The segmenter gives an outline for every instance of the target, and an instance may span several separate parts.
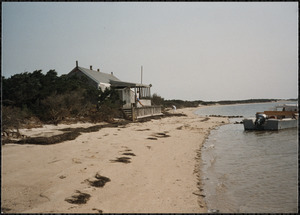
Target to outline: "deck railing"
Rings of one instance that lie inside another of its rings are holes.
[[[145,106],[141,107],[137,107],[127,108],[123,108],[123,111],[127,119],[132,119],[130,120],[134,121],[140,118],[153,116],[157,115],[161,115],[161,106]]]
[[[145,106],[143,107],[133,108],[134,113],[134,117],[138,119],[139,118],[150,116],[158,115],[161,114],[161,106]]]

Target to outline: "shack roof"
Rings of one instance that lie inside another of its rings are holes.
[[[99,84],[100,83],[110,83],[111,80],[116,81],[120,81],[119,79],[112,74],[105,73],[98,71],[93,70],[84,68],[82,67],[78,67],[78,71],[79,70],[87,76]]]
[[[76,70],[78,70],[85,74],[87,76],[94,81],[99,84],[102,83],[107,83],[111,84],[112,87],[120,88],[129,87],[139,87],[143,88],[147,87],[151,87],[150,85],[138,84],[139,83],[124,82],[120,80],[115,76],[112,74],[105,73],[98,71],[93,70],[81,67],[77,66],[79,67],[75,67],[70,73],[71,73]]]

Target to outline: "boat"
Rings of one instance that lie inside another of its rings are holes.
[[[296,104],[280,104],[282,105],[278,105],[272,110],[261,112],[257,112],[255,118],[247,118],[243,120],[244,129],[247,130],[278,130],[290,128],[296,128],[298,125],[298,115],[299,117],[298,109],[298,105]]]

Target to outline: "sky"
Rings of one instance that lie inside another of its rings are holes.
[[[70,72],[76,65],[77,60],[80,67],[89,68],[91,64],[95,70],[99,68],[102,72],[112,73],[122,81],[141,83],[141,66],[143,66],[143,84],[152,84],[151,93],[155,93],[166,99],[197,100],[209,101],[255,99],[281,99],[298,98],[298,2],[84,2],[2,2],[2,56],[1,70],[4,77],[8,78],[15,74],[40,70],[45,74],[52,69],[56,70],[59,76]]]

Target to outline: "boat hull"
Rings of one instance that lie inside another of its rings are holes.
[[[290,119],[292,118],[284,119],[268,119],[261,125],[256,125],[255,122],[256,119],[254,118],[250,118],[248,119],[244,119],[243,122],[245,131],[246,130],[278,130],[290,128],[296,128],[298,125],[298,119]]]

